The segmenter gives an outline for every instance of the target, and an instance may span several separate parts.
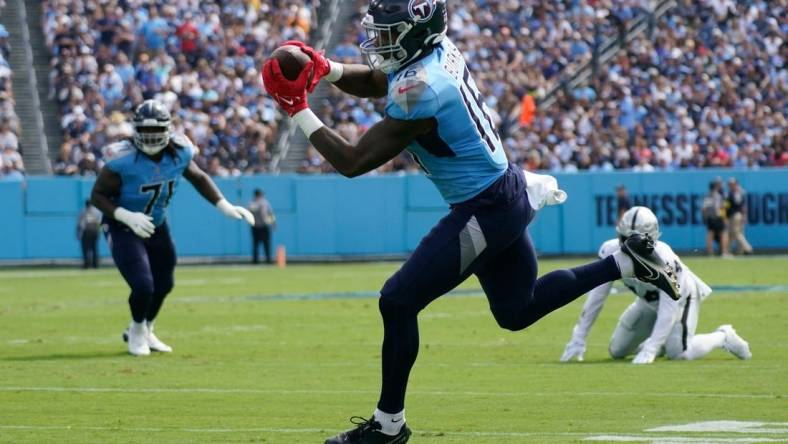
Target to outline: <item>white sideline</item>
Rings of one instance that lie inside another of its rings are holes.
[[[371,390],[331,390],[317,389],[313,390],[271,389],[213,388],[123,388],[101,387],[30,387],[0,386],[0,392],[58,392],[91,393],[189,393],[197,394],[204,393],[249,394],[274,394],[289,395],[306,394],[335,395],[361,395],[378,394],[379,392]],[[412,391],[411,396],[449,396],[454,395],[474,397],[517,397],[538,396],[543,397],[566,396],[591,396],[630,397],[634,396],[645,397],[682,397],[699,398],[697,397],[732,399],[777,399],[786,398],[786,394],[761,394],[745,393],[741,394],[721,393],[706,393],[670,392],[653,393],[631,392],[498,392],[473,391]]]

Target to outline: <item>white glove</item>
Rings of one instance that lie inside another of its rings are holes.
[[[561,362],[568,362],[576,357],[578,362],[582,362],[584,359],[584,355],[586,348],[585,340],[583,339],[573,337],[570,341],[566,346],[563,354],[560,359]]]
[[[117,207],[113,213],[113,217],[118,221],[128,226],[135,234],[141,238],[146,239],[150,238],[155,231],[155,227],[152,222],[152,217],[140,212],[131,212],[121,207]]]
[[[235,206],[231,204],[225,199],[221,199],[220,201],[216,203],[216,207],[226,216],[232,218],[246,221],[249,225],[254,226],[255,222],[254,217],[250,211],[245,208],[241,206]]]
[[[657,355],[657,350],[652,347],[648,344],[644,343],[641,350],[635,357],[632,362],[634,364],[651,364],[655,359]]]

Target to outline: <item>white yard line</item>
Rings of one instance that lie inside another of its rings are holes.
[[[645,442],[653,444],[693,443],[711,444],[722,443],[751,443],[774,442],[787,442],[783,439],[759,438],[748,438],[750,437],[738,438],[703,437],[664,436],[666,437],[643,435],[611,435],[590,436],[583,441],[621,442]]]
[[[587,436],[584,441],[625,442],[646,442],[654,444],[691,443],[743,443],[786,442],[782,439],[741,437],[743,438],[707,437],[663,436],[643,435],[593,434],[574,432],[510,432],[488,431],[436,431],[422,430],[416,432],[416,436],[445,436],[470,437],[525,438],[541,437],[545,438],[570,437],[577,438]],[[0,430],[43,430],[132,432],[133,433],[146,432],[150,433],[167,432],[205,434],[263,433],[284,434],[309,434],[322,433],[329,434],[333,433],[333,428],[276,428],[270,427],[248,428],[184,428],[128,427],[77,426],[65,425],[7,425],[0,425]]]
[[[707,421],[676,425],[668,425],[645,430],[647,432],[672,432],[721,433],[772,434],[779,434],[788,435],[788,422],[763,422],[741,421],[720,420],[716,421]]]
[[[131,427],[72,426],[68,425],[53,426],[41,425],[0,425],[0,430],[74,430],[126,432],[175,432],[198,433],[275,433],[292,434],[323,433],[330,434],[335,432],[334,428],[268,428],[264,427],[256,428],[159,428],[149,427],[145,428]],[[540,436],[547,437],[586,436],[588,433],[556,432],[517,432],[475,431],[460,432],[454,431],[430,431],[418,430],[416,435],[444,435],[466,437],[536,437]]]
[[[317,395],[366,395],[379,393],[372,390],[337,390],[303,389],[299,390],[287,389],[256,389],[234,388],[127,388],[83,387],[52,387],[8,386],[0,388],[0,392],[57,392],[80,393],[175,393],[194,394],[211,393],[242,394]],[[525,397],[534,396],[541,397],[570,396],[593,397],[674,397],[738,399],[781,399],[787,395],[776,394],[691,393],[683,392],[676,393],[608,392],[597,391],[593,392],[496,392],[474,391],[414,391],[409,394],[416,396],[457,396],[480,397]]]

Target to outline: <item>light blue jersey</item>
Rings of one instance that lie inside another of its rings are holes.
[[[476,196],[503,175],[508,166],[508,160],[492,120],[460,51],[448,39],[444,39],[430,55],[388,77],[389,88],[386,112],[389,117],[400,120],[436,119],[436,128],[432,133],[418,137],[408,148],[427,176],[435,184],[445,200],[451,204],[463,202]]]
[[[104,148],[104,157],[107,161],[105,167],[120,175],[122,183],[120,195],[113,200],[115,204],[133,212],[141,212],[153,217],[154,226],[159,226],[166,220],[166,209],[177,189],[181,176],[195,155],[197,150],[188,138],[182,135],[173,135],[170,142],[175,148],[176,157],[165,152],[159,163],[154,161],[144,154],[136,149],[131,141],[123,141],[112,144]]]

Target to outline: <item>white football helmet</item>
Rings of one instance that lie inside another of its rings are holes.
[[[659,223],[657,217],[649,208],[641,206],[635,206],[626,211],[620,219],[616,228],[620,240],[626,239],[635,234],[647,235],[651,240],[657,240],[661,234],[659,230]]]

